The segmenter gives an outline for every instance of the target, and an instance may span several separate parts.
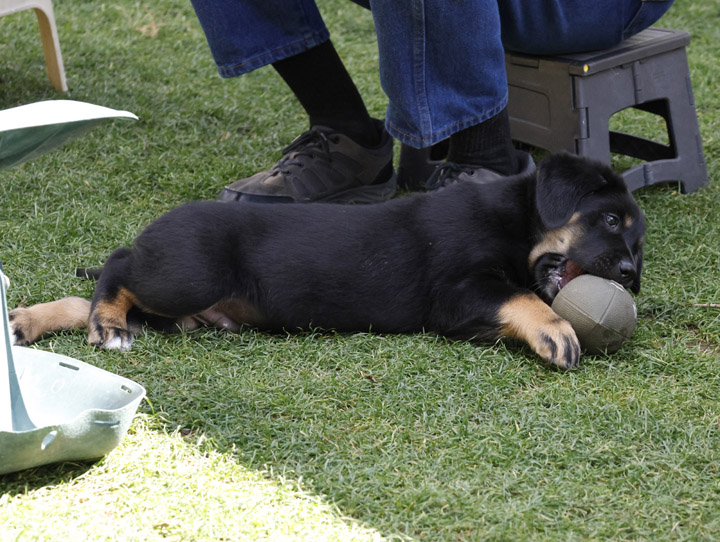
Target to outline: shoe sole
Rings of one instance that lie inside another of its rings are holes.
[[[397,176],[394,172],[390,179],[384,183],[358,187],[350,189],[311,201],[330,203],[345,204],[363,204],[378,203],[386,201],[394,196],[397,190]],[[240,193],[224,188],[218,196],[217,199],[221,201],[231,201],[239,202],[244,201],[266,203],[291,203],[296,202],[291,198],[284,196],[270,196]]]

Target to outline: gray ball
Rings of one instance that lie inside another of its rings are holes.
[[[583,349],[591,354],[616,352],[633,334],[637,323],[637,309],[634,301],[629,292],[616,282],[588,274],[577,276],[559,291],[552,304],[553,310],[559,315],[569,321],[576,333]]]

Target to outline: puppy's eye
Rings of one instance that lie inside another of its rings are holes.
[[[604,215],[604,219],[607,225],[614,228],[615,227],[620,223],[620,219],[617,215],[610,213],[605,213]]]

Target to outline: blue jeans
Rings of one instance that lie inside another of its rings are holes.
[[[380,80],[389,101],[386,116],[386,127],[393,137],[414,147],[427,147],[497,114],[507,105],[508,92],[504,63],[504,49],[533,54],[553,54],[605,49],[650,26],[666,12],[674,0],[353,0],[372,10],[378,40]],[[329,40],[329,33],[313,0],[192,0],[220,73],[224,77],[234,77],[306,50]]]

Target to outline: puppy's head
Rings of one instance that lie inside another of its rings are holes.
[[[534,276],[537,292],[546,302],[551,302],[561,288],[578,275],[587,273],[613,280],[634,292],[639,293],[642,267],[642,249],[645,233],[645,217],[621,177],[605,164],[567,154],[560,154],[549,157],[539,164],[536,175],[536,208],[540,225],[537,238],[529,257],[529,266]]]

